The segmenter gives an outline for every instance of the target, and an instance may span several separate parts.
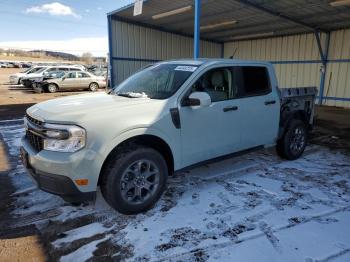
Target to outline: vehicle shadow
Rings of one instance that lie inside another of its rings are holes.
[[[28,103],[24,104],[14,104],[0,105],[0,120],[6,120],[23,118],[26,111],[26,109],[35,104],[36,103]]]

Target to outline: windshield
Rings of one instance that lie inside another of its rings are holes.
[[[41,67],[34,67],[36,68],[31,68],[27,70],[26,71],[27,74],[34,73],[43,68]]]
[[[44,68],[41,68],[38,70],[30,73],[35,73],[39,74],[46,70],[48,68],[46,67],[42,67]]]
[[[27,69],[21,72],[22,73],[26,73],[30,72],[33,68],[27,68]]]
[[[196,66],[185,65],[167,64],[156,64],[136,73],[125,80],[120,85],[116,87],[114,93],[120,96],[133,97],[147,97],[153,99],[164,99],[168,98],[175,93],[188,78],[197,68]]]

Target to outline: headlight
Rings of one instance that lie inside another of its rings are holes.
[[[75,152],[81,149],[85,146],[86,140],[86,133],[84,129],[78,126],[72,125],[45,124],[44,128],[45,126],[44,150],[54,151],[61,152]]]

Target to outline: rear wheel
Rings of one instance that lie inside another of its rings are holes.
[[[307,129],[305,123],[300,120],[296,119],[292,120],[287,129],[287,130],[281,139],[277,143],[276,150],[279,156],[285,159],[290,160],[294,160],[300,157],[304,151],[306,146],[307,140]]]
[[[89,85],[89,90],[93,92],[97,91],[99,87],[100,86],[96,83],[94,82]]]
[[[56,84],[48,84],[47,88],[48,92],[53,93],[57,92],[58,88]]]
[[[159,152],[149,147],[131,145],[122,150],[111,159],[102,175],[101,188],[102,193],[107,202],[116,210],[124,214],[136,214],[148,210],[157,202],[165,188],[168,174],[168,169],[165,160]]]

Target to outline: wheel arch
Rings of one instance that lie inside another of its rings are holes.
[[[308,129],[310,125],[309,120],[310,122],[310,118],[307,113],[303,110],[296,110],[287,114],[281,122],[280,127],[279,138],[281,138],[285,132],[292,121],[296,119],[301,120],[305,124]]]
[[[129,144],[134,144],[146,146],[150,147],[154,149],[160,153],[164,158],[167,164],[170,176],[173,173],[175,164],[174,155],[172,150],[168,143],[162,138],[156,135],[150,134],[140,134],[127,138],[119,143],[110,150],[102,165],[98,180],[98,186],[102,180],[109,162],[125,147]]]

